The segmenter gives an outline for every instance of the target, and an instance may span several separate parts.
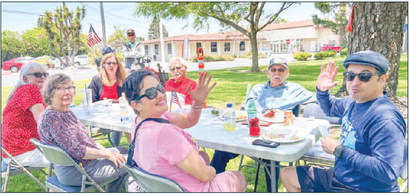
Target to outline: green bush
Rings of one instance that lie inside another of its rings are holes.
[[[299,61],[305,61],[312,56],[312,54],[307,52],[297,52],[299,53],[295,53],[293,56],[293,58]]]
[[[336,52],[332,50],[327,50],[329,51],[315,53],[314,56],[314,57],[316,60],[320,60],[330,57],[335,57],[337,53]]]
[[[234,59],[234,57],[230,55],[206,55],[204,60],[205,62],[218,61],[233,61]],[[193,59],[192,57],[192,62],[196,62],[198,61],[196,57],[194,57]]]
[[[336,52],[332,50],[329,50],[325,52],[327,58],[328,57],[335,57],[337,53]]]
[[[349,49],[345,48],[341,50],[340,55],[345,56],[348,54],[348,50]]]

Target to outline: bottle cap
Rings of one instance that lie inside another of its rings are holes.
[[[231,103],[227,103],[226,106],[228,108],[232,108],[233,106],[233,104]]]

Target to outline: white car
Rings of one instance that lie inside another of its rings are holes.
[[[84,54],[85,55],[78,55],[74,57],[74,65],[77,66],[83,66],[88,64],[89,63],[88,60],[88,55]]]

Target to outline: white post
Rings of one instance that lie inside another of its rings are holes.
[[[160,17],[159,25],[160,37],[161,53],[161,62],[163,66],[165,62],[165,51],[164,47],[163,32],[162,24],[162,20]]]

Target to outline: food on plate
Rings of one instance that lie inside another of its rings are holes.
[[[263,115],[264,117],[269,118],[274,118],[275,112],[274,110],[267,110]]]
[[[246,120],[247,118],[247,113],[245,112],[236,112],[236,120]]]

